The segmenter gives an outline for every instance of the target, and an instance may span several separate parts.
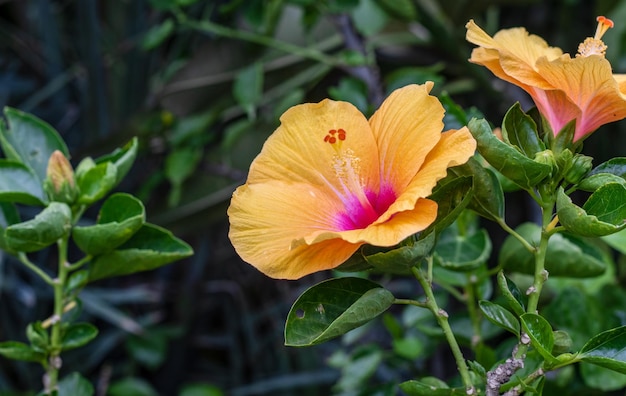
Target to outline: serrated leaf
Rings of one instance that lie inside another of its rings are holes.
[[[104,202],[97,219],[97,224],[89,226],[74,226],[72,235],[75,243],[83,252],[94,256],[108,252],[119,246],[131,238],[135,232],[137,232],[145,222],[145,210],[141,201],[129,194],[123,193],[117,193],[112,195]]]
[[[98,333],[98,329],[93,325],[89,323],[77,323],[73,324],[69,324],[67,328],[63,329],[61,344],[62,350],[68,350],[80,347],[86,344],[95,338]]]
[[[395,299],[391,293],[375,282],[359,278],[348,277],[344,278],[331,279],[313,286],[305,291],[294,303],[288,315],[285,328],[285,346],[309,346],[321,343],[341,335],[368,322],[388,309],[393,303]]]
[[[550,237],[546,254],[546,262],[545,266],[551,277],[560,276],[578,278],[592,277],[603,274],[607,266],[601,251],[584,239],[568,234],[555,234]],[[500,250],[498,261],[506,269],[527,274],[534,274],[534,257],[514,236],[508,236]],[[541,231],[540,227],[533,223],[523,223],[514,230],[533,246],[537,246],[539,242]]]
[[[42,183],[29,167],[18,162],[8,160],[0,159],[0,201],[5,202],[11,202],[36,206],[41,206],[49,201],[42,187]]]
[[[528,190],[534,188],[552,172],[552,168],[548,165],[537,162],[527,157],[513,147],[499,140],[493,132],[485,120],[472,119],[469,123],[468,126],[477,143],[477,148],[481,155],[498,171],[521,187]]]
[[[582,208],[572,203],[571,199],[566,195],[562,188],[559,189],[557,197],[557,213],[559,217],[559,221],[567,230],[579,235],[589,237],[596,237],[608,235],[619,231],[626,228],[626,186],[616,183],[609,183],[599,188],[591,195]]]
[[[511,144],[519,148],[524,155],[529,158],[534,158],[536,153],[545,150],[545,146],[539,138],[536,125],[532,118],[522,111],[521,106],[518,102],[511,107],[507,112],[503,120],[502,127],[502,132],[503,138]]]
[[[130,239],[115,250],[96,257],[93,261],[90,268],[90,281],[115,276],[125,275],[154,269],[192,255],[193,251],[188,244],[174,236],[167,230],[152,224],[146,223]]]
[[[554,340],[553,331],[549,323],[540,315],[530,313],[526,313],[520,316],[523,331],[530,337],[531,344],[546,361],[547,364],[556,364],[558,362],[551,352],[554,346]]]
[[[38,362],[43,362],[46,357],[46,355],[33,349],[33,348],[26,344],[20,342],[12,341],[0,342],[0,355],[10,359],[23,361]]]
[[[67,204],[56,202],[52,202],[49,206],[43,209],[34,219],[12,225],[6,228],[5,233],[5,242],[10,249],[19,252],[31,252],[40,250],[52,244],[71,231],[72,212]]]
[[[30,114],[8,107],[3,111],[8,122],[8,127],[0,121],[0,143],[5,154],[8,159],[20,162],[32,170],[40,185],[43,185],[43,180],[45,180],[48,163],[50,157],[55,150],[59,150],[69,159],[69,154],[67,146],[56,130],[48,124],[40,119]]]
[[[590,339],[583,347],[580,351],[580,357],[582,361],[595,364],[621,373],[626,375],[626,326],[622,326],[601,333]]]
[[[520,324],[517,318],[509,311],[503,307],[495,303],[481,299],[479,302],[479,307],[487,319],[494,324],[514,334],[519,338],[520,332]]]

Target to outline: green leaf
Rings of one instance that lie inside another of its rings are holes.
[[[577,184],[577,189],[590,192],[594,192],[601,187],[609,183],[617,183],[626,186],[626,180],[619,176],[614,175],[610,173],[596,173],[586,177]]]
[[[602,253],[596,246],[581,238],[568,234],[555,234],[550,237],[546,254],[546,269],[551,277],[560,276],[576,278],[582,278],[596,276],[603,274],[607,266]],[[534,274],[534,257],[514,236],[508,236],[501,247],[498,262],[506,269],[527,274]],[[531,223],[523,223],[514,230],[533,246],[537,246],[540,239],[541,229],[538,225]]]
[[[514,313],[519,316],[525,313],[525,309],[524,296],[519,289],[516,284],[505,276],[503,271],[500,271],[497,276],[497,282],[501,293]]]
[[[154,26],[148,30],[143,38],[141,43],[141,47],[145,50],[149,50],[153,49],[157,47],[174,32],[175,25],[172,19],[168,18],[159,24]]]
[[[595,364],[621,373],[626,375],[626,326],[622,326],[601,333],[595,336],[586,343],[580,351],[580,357],[582,361]]]
[[[464,164],[450,169],[451,172],[460,176],[473,176],[473,196],[471,201],[468,205],[468,208],[473,210],[481,216],[491,220],[496,220],[504,217],[505,202],[502,187],[495,173],[482,165],[479,161],[472,157]]]
[[[245,109],[250,119],[255,119],[255,107],[259,102],[262,96],[263,82],[264,78],[263,71],[263,66],[261,62],[256,62],[241,70],[236,76],[233,87],[233,94],[239,105]]]
[[[478,152],[498,171],[521,187],[528,190],[534,188],[552,172],[552,167],[548,165],[536,162],[506,143],[498,139],[485,120],[472,119],[469,123],[468,126],[477,143]]]
[[[42,187],[42,183],[29,167],[18,162],[8,160],[0,159],[0,201],[5,202],[12,202],[35,206],[41,206],[49,201]]]
[[[388,17],[382,9],[377,5],[375,0],[361,0],[358,7],[352,11],[352,20],[357,30],[363,35],[367,37],[371,36],[379,32],[384,28],[388,21]]]
[[[31,169],[41,185],[46,178],[46,174],[49,158],[55,150],[59,150],[69,159],[69,154],[67,146],[57,131],[48,124],[35,116],[8,107],[3,111],[8,122],[8,127],[0,121],[0,144],[5,154],[8,159],[20,162]]]
[[[508,111],[503,119],[502,128],[502,133],[504,140],[519,148],[524,155],[529,158],[534,158],[536,153],[545,150],[545,144],[539,138],[536,125],[533,119],[522,111],[520,103],[515,103]]]
[[[596,237],[608,235],[617,232],[626,227],[626,186],[616,183],[609,183],[597,189],[589,198],[582,208],[572,203],[571,199],[566,195],[562,188],[559,189],[557,197],[557,213],[559,217],[559,221],[567,230],[579,235],[589,237]]]
[[[56,202],[52,202],[49,206],[43,209],[34,219],[20,223],[14,224],[6,228],[5,233],[5,241],[8,247],[14,251],[21,252],[31,252],[40,250],[52,244],[65,235],[70,232],[72,215],[71,210],[67,204]]]
[[[78,373],[74,372],[65,377],[59,382],[58,387],[58,396],[90,396],[94,395],[94,388],[92,384]]]
[[[404,382],[399,385],[400,389],[408,396],[458,396],[467,395],[467,392],[465,388],[450,388],[442,380],[432,381],[431,378],[425,378],[420,381],[412,380]]]
[[[100,157],[95,160],[95,164],[97,165],[109,162],[113,163],[115,165],[116,173],[115,185],[119,184],[131,169],[137,155],[138,149],[138,139],[135,137],[122,147],[116,149],[111,153]]]
[[[602,240],[618,251],[625,255],[626,255],[626,230],[623,230],[616,233],[602,237]]]
[[[436,189],[428,198],[438,203],[437,218],[435,222],[421,233],[427,235],[433,230],[437,234],[452,224],[471,201],[473,196],[472,192],[473,178],[468,176],[456,177],[450,180],[445,179],[440,181]]]
[[[609,160],[599,165],[590,171],[589,175],[593,175],[597,174],[606,173],[615,175],[623,179],[626,179],[626,157],[617,157]]]
[[[476,268],[486,261],[490,256],[492,245],[487,232],[483,229],[470,235],[463,235],[451,232],[452,226],[443,232],[435,250],[435,257],[438,264],[448,269],[458,271],[468,271]]]
[[[40,321],[28,324],[26,331],[26,335],[33,349],[37,351],[37,352],[46,353],[49,347],[49,335],[46,329],[43,328]]]
[[[503,307],[495,303],[481,299],[479,302],[479,307],[487,319],[494,324],[514,334],[519,338],[520,332],[520,324],[517,318],[509,311]]]
[[[72,273],[69,277],[66,288],[67,292],[75,291],[81,289],[88,283],[89,277],[89,270],[82,269]]]
[[[30,346],[26,344],[20,342],[12,341],[0,342],[0,355],[10,359],[23,361],[38,362],[43,362],[47,356],[43,353],[39,352],[35,350]]]
[[[89,205],[101,199],[113,189],[117,182],[118,177],[117,172],[117,167],[111,162],[104,162],[94,166],[83,172],[76,172],[78,187],[79,185],[80,194],[78,202],[82,204]]]
[[[549,364],[557,364],[558,362],[551,352],[554,346],[554,338],[552,329],[549,323],[540,315],[530,313],[526,313],[520,316],[523,330],[530,338],[531,344],[546,361]]]
[[[15,253],[7,246],[5,238],[5,229],[10,225],[15,224],[20,222],[19,212],[14,204],[0,201],[0,250],[3,250],[9,253]]]
[[[605,392],[605,394],[619,394],[612,391],[623,391],[626,384],[626,375],[597,365],[582,362],[580,365],[580,374],[586,386]]]
[[[418,241],[411,241],[407,244],[385,252],[376,253],[365,257],[366,262],[373,267],[385,273],[400,274],[411,274],[411,268],[419,265],[424,258],[430,255],[435,243],[435,234],[431,233],[425,238]]]
[[[391,15],[398,18],[409,21],[414,21],[417,17],[417,10],[415,4],[410,0],[377,0],[377,3]]]
[[[73,324],[69,324],[67,328],[63,329],[61,344],[62,350],[68,350],[80,347],[88,343],[96,337],[98,333],[98,329],[93,325],[89,323],[77,323]]]
[[[313,286],[305,291],[294,303],[288,315],[285,328],[285,346],[309,346],[321,343],[341,335],[368,322],[388,309],[393,303],[395,299],[391,293],[378,284],[368,280],[359,278],[348,277],[344,278],[331,279]]]
[[[113,382],[109,388],[106,396],[159,396],[158,392],[147,382],[145,380],[138,378],[129,377]]]
[[[129,194],[121,193],[117,193],[112,195],[104,202],[99,214],[96,225],[86,226],[75,226],[73,229],[73,239],[77,246],[84,252],[90,255],[98,255],[111,251],[125,242],[129,239],[141,228],[145,221],[145,210],[141,201]]]
[[[165,265],[189,256],[193,254],[191,247],[183,241],[173,236],[171,232],[152,224],[145,223],[140,230],[133,235],[129,240],[115,250],[96,257],[91,264],[90,273],[90,281],[115,276],[125,275],[155,269]]]

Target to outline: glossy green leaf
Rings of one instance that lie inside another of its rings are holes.
[[[389,251],[372,254],[365,257],[366,262],[374,268],[386,273],[399,274],[411,274],[411,268],[419,265],[424,258],[430,255],[435,244],[435,233],[431,233],[426,238],[416,241],[409,242],[405,245],[400,246]]]
[[[598,365],[582,362],[580,365],[580,373],[585,385],[610,395],[616,395],[620,393],[613,391],[623,391],[626,386],[626,376],[622,373],[615,371],[609,369]]]
[[[554,234],[549,241],[546,257],[546,269],[551,277],[560,276],[578,278],[597,276],[603,274],[607,266],[602,253],[596,246],[581,238],[568,234]],[[499,262],[506,269],[527,274],[534,274],[534,256],[514,237],[508,236],[500,249]],[[541,232],[540,227],[533,223],[523,223],[514,230],[533,246],[538,245]]]
[[[437,234],[452,224],[471,201],[473,196],[472,190],[473,182],[473,177],[467,176],[456,177],[450,180],[445,179],[441,181],[429,198],[438,203],[437,220],[422,233],[429,234],[432,230]]]
[[[66,376],[59,381],[58,388],[58,396],[94,396],[94,388],[92,384],[78,373],[74,372]]]
[[[606,173],[615,175],[623,179],[626,179],[626,157],[617,157],[609,160],[599,165],[590,171],[590,175]]]
[[[547,129],[545,138],[548,140],[548,148],[552,149],[557,155],[567,149],[577,153],[577,147],[582,143],[573,143],[573,139],[575,134],[576,121],[575,119],[566,124],[555,136],[548,123],[544,120],[543,125],[544,129]]]
[[[466,396],[467,392],[465,388],[449,388],[449,386],[442,381],[437,381],[438,383],[431,381],[426,382],[426,378],[420,381],[412,380],[404,382],[399,385],[400,389],[408,396]]]
[[[10,249],[20,252],[31,252],[40,250],[52,244],[71,231],[72,210],[66,204],[57,202],[52,202],[49,206],[43,209],[34,219],[12,225],[6,228],[5,233],[5,242]]]
[[[558,362],[551,352],[554,346],[554,338],[551,326],[542,316],[530,313],[526,313],[520,316],[523,331],[530,337],[531,344],[546,361],[549,364],[555,364]]]
[[[341,335],[368,322],[387,310],[393,303],[395,299],[391,293],[378,284],[368,280],[359,278],[347,277],[327,280],[308,289],[299,297],[293,305],[288,315],[285,328],[285,346],[309,346],[321,343]]]
[[[591,237],[605,236],[626,228],[626,186],[616,183],[609,183],[599,188],[591,195],[582,208],[572,203],[571,199],[566,195],[562,188],[559,189],[557,197],[557,213],[559,217],[559,221],[567,230],[582,236]]]
[[[519,148],[524,155],[529,158],[534,158],[536,153],[545,150],[545,144],[539,138],[536,125],[533,119],[525,113],[523,111],[520,104],[516,102],[507,112],[502,123],[502,133],[504,140]]]
[[[63,329],[61,344],[63,350],[68,350],[80,347],[88,343],[96,337],[98,333],[98,329],[93,325],[89,323],[77,323],[73,324],[69,324],[66,328]]]
[[[111,153],[97,158],[94,162],[98,165],[108,162],[114,163],[116,170],[116,175],[115,186],[125,177],[132,167],[137,155],[138,149],[138,139],[135,137],[122,147],[116,149]]]
[[[594,192],[601,187],[609,183],[617,183],[626,186],[626,180],[619,176],[614,175],[610,173],[598,173],[589,175],[577,184],[577,189],[590,192]]]
[[[626,326],[622,326],[601,333],[595,336],[586,343],[580,351],[580,357],[582,361],[595,364],[621,373],[626,375]]]
[[[26,331],[26,335],[30,343],[32,348],[38,352],[45,353],[48,349],[50,341],[48,331],[42,327],[41,322],[39,321],[32,323],[28,324]]]
[[[472,157],[465,164],[451,168],[451,172],[460,176],[473,176],[473,195],[468,207],[480,215],[490,220],[496,220],[504,217],[505,202],[502,187],[495,173],[482,165],[479,161]]]
[[[48,124],[35,116],[8,107],[3,111],[8,122],[8,128],[4,123],[0,122],[0,144],[5,154],[8,159],[20,162],[32,170],[40,185],[42,185],[45,179],[49,158],[55,150],[61,151],[65,156],[69,158],[68,148],[56,130]]]
[[[45,204],[48,200],[42,186],[41,182],[29,167],[20,163],[9,160],[0,159],[0,201],[5,202],[11,202],[29,205],[38,206]]]
[[[21,342],[12,341],[0,342],[0,355],[1,355],[9,359],[24,361],[37,362],[43,362],[47,356],[43,353],[39,352],[35,350],[30,346]]]
[[[89,270],[82,269],[72,273],[69,277],[67,283],[66,290],[69,292],[81,289],[88,283],[89,277]]]
[[[90,268],[90,281],[108,277],[125,275],[154,269],[192,255],[193,251],[188,244],[172,235],[169,231],[155,225],[145,223],[130,239],[115,250],[96,257],[93,261]]]
[[[513,147],[499,140],[493,132],[485,120],[472,119],[468,125],[471,132],[477,142],[477,148],[481,155],[498,171],[524,189],[531,189],[535,187],[552,172],[552,167],[537,162],[527,157]]]
[[[138,231],[145,222],[145,210],[141,201],[129,194],[123,193],[117,193],[110,196],[103,204],[97,219],[97,224],[89,226],[75,226],[73,229],[73,239],[77,246],[84,252],[91,255],[97,255],[105,253],[114,249],[125,242],[132,237],[134,233]]]
[[[479,307],[487,319],[494,324],[514,334],[519,338],[520,332],[520,324],[518,319],[509,311],[503,307],[495,303],[481,299],[479,302]]]
[[[555,356],[563,354],[568,353],[572,350],[572,346],[573,342],[571,336],[565,331],[561,330],[557,330],[553,332],[554,342],[552,353]],[[562,357],[559,361],[563,362]]]
[[[468,271],[476,268],[486,261],[490,256],[492,245],[487,232],[483,229],[471,235],[460,235],[449,231],[453,228],[448,228],[442,235],[435,250],[435,257],[437,263],[447,269],[459,271]]]
[[[79,203],[87,205],[91,204],[101,199],[113,189],[117,182],[118,177],[117,172],[117,167],[111,162],[105,162],[96,165],[83,172],[76,172],[78,186],[80,190]]]
[[[519,316],[525,313],[525,307],[524,296],[519,289],[516,284],[505,276],[503,271],[500,271],[497,276],[497,282],[500,292],[507,302],[509,306],[513,311],[513,312]]]

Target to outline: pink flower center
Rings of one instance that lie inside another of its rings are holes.
[[[379,192],[369,191],[365,191],[366,201],[364,202],[355,194],[344,201],[344,205],[345,211],[336,214],[336,226],[340,231],[344,231],[365,228],[377,220],[391,205],[396,200],[397,196],[390,186],[383,186]]]

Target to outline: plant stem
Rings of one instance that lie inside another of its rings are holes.
[[[61,333],[62,319],[64,308],[64,292],[69,272],[67,262],[68,236],[61,238],[58,242],[58,269],[57,278],[53,280],[54,300],[54,306],[50,342],[50,349],[49,360],[47,368],[45,388],[46,394],[51,394],[57,389],[58,383],[58,374],[62,364],[60,356],[62,345]]]
[[[476,391],[472,383],[468,367],[461,351],[458,343],[453,333],[448,321],[448,314],[438,306],[432,288],[432,279],[427,279],[421,269],[413,267],[412,272],[421,285],[424,290],[426,297],[425,303],[432,312],[441,328],[448,343],[451,349],[457,365],[458,370],[466,390],[466,395],[475,395]]]
[[[495,219],[500,226],[500,227],[508,233],[517,239],[529,252],[534,253],[535,249],[532,245],[527,242],[521,235],[511,228],[505,223],[504,219],[500,218]]]
[[[29,260],[27,256],[24,252],[20,252],[18,255],[20,261],[28,268],[35,273],[44,281],[48,284],[52,286],[54,285],[54,280],[40,268]]]
[[[529,297],[528,304],[526,312],[531,313],[537,313],[538,304],[543,285],[548,277],[548,273],[545,269],[545,262],[549,239],[552,234],[552,229],[554,226],[552,223],[552,214],[553,204],[542,206],[542,225],[540,241],[535,252],[535,267],[533,284],[529,289],[527,293]]]

